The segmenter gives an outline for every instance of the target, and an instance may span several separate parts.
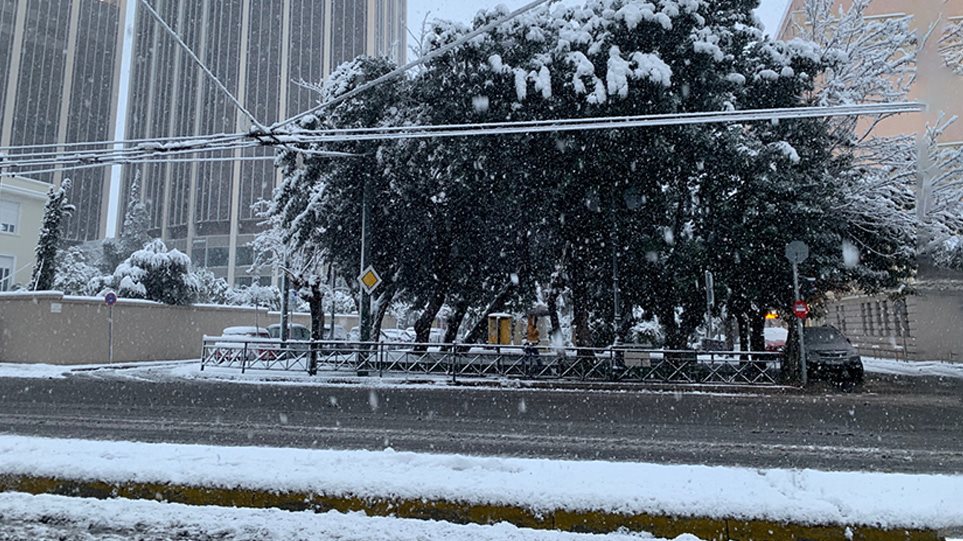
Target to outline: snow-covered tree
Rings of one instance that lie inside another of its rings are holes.
[[[104,276],[100,269],[88,262],[88,257],[85,251],[76,247],[72,247],[60,255],[53,284],[53,289],[64,292],[65,294],[91,296],[100,292],[109,283],[109,277]]]
[[[152,239],[149,234],[150,226],[150,218],[145,204],[141,199],[141,179],[139,171],[130,185],[129,194],[121,231],[118,238],[104,240],[102,244],[102,265],[108,272],[136,251],[141,249]]]
[[[187,305],[196,301],[200,290],[200,285],[197,278],[191,271],[190,257],[175,249],[168,250],[162,240],[156,239],[147,243],[142,249],[135,252],[117,267],[113,274],[113,286],[121,297],[146,299],[173,305]]]
[[[222,278],[218,277],[212,272],[205,268],[196,268],[192,271],[199,286],[197,302],[201,303],[220,304],[229,304],[229,287],[226,281]]]
[[[244,286],[230,289],[226,292],[226,303],[239,306],[251,306],[264,307],[273,310],[279,310],[281,301],[279,288],[272,286],[265,286],[255,283],[248,286]]]
[[[68,202],[67,195],[71,183],[69,179],[64,179],[59,187],[52,186],[48,192],[48,198],[45,205],[43,219],[39,238],[35,253],[35,263],[29,290],[50,290],[54,285],[56,273],[58,251],[61,247],[61,240],[66,216],[75,211],[75,206]]]

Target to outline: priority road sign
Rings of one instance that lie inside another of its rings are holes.
[[[803,300],[796,300],[793,304],[793,312],[796,317],[800,319],[805,319],[809,316],[810,309],[807,303]]]
[[[358,279],[359,283],[366,293],[370,295],[374,291],[381,285],[382,281],[381,277],[373,267],[374,266],[369,266],[359,275]]]

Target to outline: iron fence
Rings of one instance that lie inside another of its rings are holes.
[[[399,374],[472,378],[494,377],[539,380],[565,380],[652,383],[708,383],[754,385],[775,385],[781,382],[783,358],[781,353],[720,351],[658,350],[624,346],[601,348],[588,348],[537,346],[506,346],[475,344],[415,344],[411,343],[322,341],[310,342],[218,337],[205,337],[203,344],[201,367],[217,366],[248,370],[310,371],[312,364],[318,372],[369,375]]]

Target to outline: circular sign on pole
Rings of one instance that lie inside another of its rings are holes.
[[[808,317],[810,309],[807,303],[803,300],[796,300],[793,304],[793,312],[796,317],[800,319],[805,319]]]
[[[118,298],[116,293],[111,291],[106,293],[104,297],[104,302],[109,306],[113,306],[117,302]]]
[[[809,256],[809,249],[807,244],[801,241],[794,241],[786,245],[785,256],[789,261],[790,263],[797,264],[803,263]]]

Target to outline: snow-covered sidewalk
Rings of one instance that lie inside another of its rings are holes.
[[[444,522],[366,516],[360,513],[344,514],[338,513],[290,512],[273,509],[244,509],[209,506],[197,507],[178,504],[118,499],[98,500],[46,495],[35,496],[18,493],[0,493],[0,512],[4,525],[0,538],[39,539],[70,539],[76,541],[115,539],[165,540],[172,539],[230,539],[236,541],[309,541],[332,539],[343,541],[430,541],[465,539],[480,541],[639,541],[639,535],[619,534],[596,535],[525,529],[504,523],[490,526],[460,525]],[[696,536],[680,536],[676,541],[697,541]]]
[[[516,506],[539,512],[558,510],[582,511],[601,510],[617,513],[757,519],[809,524],[872,525],[887,528],[946,528],[963,526],[963,476],[893,474],[799,470],[764,470],[740,468],[506,458],[485,458],[376,451],[340,451],[67,440],[0,435],[0,473],[112,482],[149,482],[352,496],[374,499],[420,499]]]
[[[863,357],[864,368],[868,372],[882,374],[904,376],[920,376],[954,378],[963,378],[963,363],[954,363],[943,361],[900,361],[888,359],[882,359],[867,357]]]

